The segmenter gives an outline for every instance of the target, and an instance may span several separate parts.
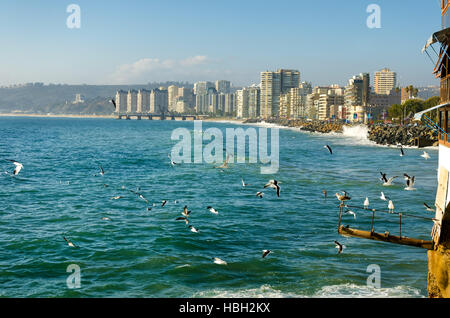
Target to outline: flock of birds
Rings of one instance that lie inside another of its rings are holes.
[[[190,224],[190,219],[191,212],[185,204],[181,216],[176,218],[175,221],[183,221],[192,233],[199,233],[199,229]],[[279,180],[271,179],[264,185],[263,189],[275,189],[277,197],[280,197],[281,189]],[[415,190],[414,186],[415,182],[415,176],[410,176],[404,172],[404,179],[406,183],[404,190],[410,191]],[[5,174],[17,176],[24,167],[22,164],[15,160],[7,159],[3,159],[12,163],[15,167],[12,173],[5,171]],[[386,173],[380,172],[380,179],[383,183],[382,186],[392,186],[394,180],[400,176],[387,177]],[[352,199],[346,191],[342,191],[335,194],[337,198],[344,206],[345,202]],[[394,212],[395,207],[393,201],[381,191],[380,199],[384,201],[388,201],[388,212]],[[133,190],[127,189],[149,205],[149,200],[142,194],[138,187],[137,191]],[[338,255],[347,247],[337,241],[333,241],[338,251]],[[226,158],[223,164],[214,168],[224,169],[228,169],[229,156],[227,152]],[[227,262],[217,257],[211,258],[215,264],[222,265],[227,265]],[[63,237],[68,246],[77,248],[79,247],[64,236]],[[261,258],[266,258],[272,251],[268,249],[263,249]],[[220,212],[211,206],[205,208],[211,213],[216,215]],[[99,166],[99,173],[93,176],[104,176],[105,172],[102,166]],[[368,209],[370,202],[367,196],[363,204],[365,209]],[[352,215],[356,220],[356,213],[348,208],[345,213]],[[431,157],[425,150],[421,157],[427,160]],[[178,165],[169,154],[170,164],[173,167]],[[328,145],[323,146],[329,151],[330,155],[333,155],[333,149]],[[264,194],[261,190],[256,193],[256,197],[263,198]],[[425,208],[431,212],[435,211],[428,204],[424,203]],[[403,148],[399,144],[400,156],[405,156]],[[241,177],[241,183],[243,188],[249,186]],[[118,200],[124,197],[119,195],[111,198],[111,200]],[[160,207],[164,207],[167,203],[167,200],[163,200]],[[107,217],[100,218],[105,221],[112,221]],[[327,198],[327,191],[323,190],[324,197]],[[147,207],[147,211],[151,211],[153,207]],[[123,185],[122,189],[126,190]],[[153,202],[153,206],[157,205]]]

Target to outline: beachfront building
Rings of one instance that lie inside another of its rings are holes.
[[[387,68],[385,68],[380,71],[376,72],[375,71],[374,86],[374,90],[376,94],[386,95],[390,94],[391,91],[394,90],[397,84],[397,77],[396,73]]]
[[[149,112],[155,114],[160,114],[164,113],[168,111],[168,90],[163,87],[158,88],[160,89],[154,89],[151,91],[149,99],[150,99],[150,107]]]
[[[215,90],[215,84],[211,82],[205,81],[202,81],[194,83],[194,94],[197,95],[203,95],[207,94],[207,93],[210,88],[214,88]]]
[[[115,111],[118,113],[125,113],[127,110],[127,97],[128,93],[126,91],[122,90],[118,90],[115,97],[116,109]]]
[[[219,80],[215,82],[215,87],[218,94],[223,93],[223,94],[227,94],[231,93],[231,82],[226,80]]]
[[[168,87],[168,111],[170,112],[174,112],[176,108],[176,104],[179,90],[178,86],[172,85]]]
[[[336,85],[332,85],[325,94],[320,94],[318,102],[318,112],[317,116],[319,120],[323,120],[336,119],[338,116],[338,107],[344,105],[344,89]]]
[[[150,91],[149,91],[145,89],[139,89],[137,93],[137,112],[140,113],[148,113],[150,110]]]
[[[135,90],[129,90],[127,96],[127,112],[130,113],[136,113],[137,111],[137,91]]]

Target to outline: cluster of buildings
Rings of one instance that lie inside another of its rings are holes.
[[[337,85],[312,87],[311,83],[301,81],[299,70],[285,69],[261,72],[260,83],[237,89],[232,87],[232,83],[226,80],[196,82],[193,88],[179,87],[174,85],[151,90],[139,89],[141,90],[119,91],[116,94],[117,113],[143,113],[208,114],[241,118],[286,118],[290,119],[307,118],[322,120],[366,121],[385,117],[390,106],[394,104],[399,104],[404,100],[411,98],[411,92],[397,88],[397,74],[386,68],[374,73],[374,86],[372,90],[370,77],[369,73],[362,73],[354,76],[348,80],[348,84],[344,87]]]

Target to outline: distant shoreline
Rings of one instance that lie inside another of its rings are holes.
[[[30,117],[51,118],[103,118],[112,119],[116,118],[112,115],[79,115],[59,114],[51,114],[46,115],[40,114],[29,114],[9,113],[0,113],[0,117]]]

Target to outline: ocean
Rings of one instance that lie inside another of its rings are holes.
[[[213,163],[180,163],[172,166],[168,155],[177,142],[170,138],[176,128],[185,128],[195,134],[193,121],[150,121],[97,119],[0,117],[0,158],[18,160],[24,167],[17,176],[10,176],[15,166],[7,160],[0,161],[0,297],[288,297],[427,297],[427,257],[425,249],[339,236],[337,232],[339,203],[334,194],[345,190],[351,197],[351,204],[362,206],[367,195],[371,208],[387,209],[387,202],[379,199],[381,190],[394,201],[396,211],[427,217],[435,215],[425,210],[423,203],[434,204],[437,182],[437,148],[427,149],[432,159],[422,159],[422,149],[407,148],[403,158],[397,148],[378,146],[367,140],[363,126],[349,129],[342,134],[316,134],[285,128],[279,130],[279,170],[273,174],[261,174],[262,163],[238,163],[230,161],[228,169],[217,169]],[[433,223],[428,220],[404,217],[402,227],[403,236],[429,240]],[[375,216],[375,232],[399,234],[398,216],[384,214]],[[343,223],[362,230],[370,230],[371,212],[356,210],[356,216],[344,214]],[[203,121],[203,129],[218,128],[225,133],[226,128],[265,126]],[[380,288],[367,285],[370,264],[379,266]],[[404,191],[403,172],[416,176],[416,191]],[[183,221],[176,221],[186,204],[190,212],[190,224],[200,231],[193,233]],[[392,187],[381,186],[380,170],[390,176],[399,176]],[[277,197],[275,189],[263,188],[270,178],[281,181],[281,196]],[[78,289],[70,284],[73,272],[67,269],[73,264],[78,268]],[[334,243],[335,239],[347,247],[339,255]],[[228,265],[214,264],[214,256],[224,260]],[[206,210],[209,205],[220,212],[216,215]],[[266,258],[261,257],[263,249],[272,250]],[[333,150],[332,156],[323,145],[330,145]],[[265,192],[263,199],[254,195],[259,191]],[[69,247],[64,237],[78,246]],[[321,190],[326,190],[329,196],[325,199]],[[145,201],[135,193],[141,194],[150,202]],[[106,173],[99,175],[101,165]],[[243,188],[241,178],[249,185]]]

